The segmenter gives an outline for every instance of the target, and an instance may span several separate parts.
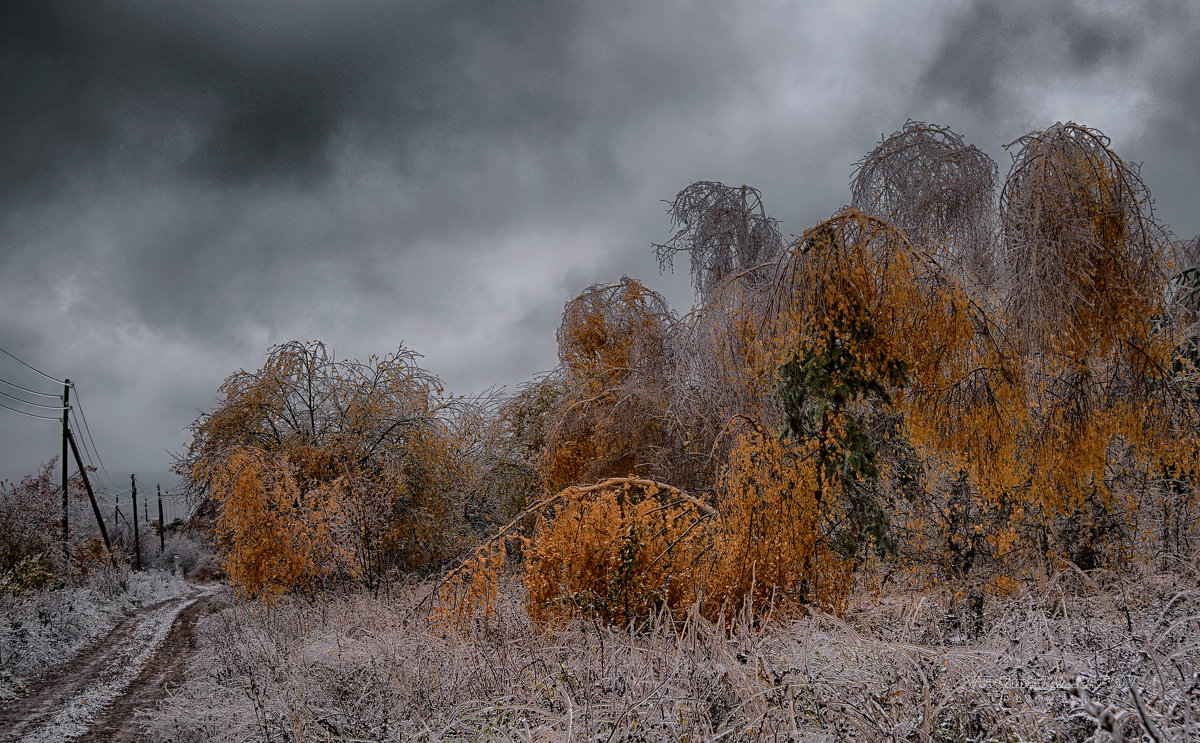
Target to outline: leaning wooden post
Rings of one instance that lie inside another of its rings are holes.
[[[109,553],[113,566],[117,568],[117,563],[102,516],[81,457],[72,433],[68,428],[67,432],[68,442],[73,453],[74,458],[81,475],[98,525],[105,545]]]

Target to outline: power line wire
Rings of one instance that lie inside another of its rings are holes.
[[[0,391],[0,396],[34,407],[50,410],[63,410],[62,404],[55,406],[32,402],[23,399],[7,393]]]
[[[0,403],[0,407],[13,412],[29,417],[53,421],[60,421],[61,418],[34,414],[19,410]]]
[[[94,447],[94,441],[92,444],[92,449],[89,451],[87,440],[81,436],[78,439],[78,443],[82,444],[82,448],[83,458],[88,466],[97,473],[95,481],[97,485],[102,487],[106,492],[114,486],[111,477],[103,466],[97,467],[96,463],[99,459],[98,453]],[[73,406],[70,414],[75,423],[75,431],[80,430],[80,423]]]
[[[32,366],[18,357],[1,347],[0,346],[0,351],[24,366],[45,378],[56,383],[65,385],[68,382],[56,378]]]
[[[61,399],[61,393],[57,394],[52,394],[35,391],[2,379],[0,379],[0,383],[27,393],[42,397],[51,398],[57,398]]]
[[[93,453],[88,447],[87,441],[82,435],[76,436],[76,442],[81,446],[82,452],[82,457],[86,465],[93,470],[100,472],[93,458]],[[82,430],[75,408],[72,407],[70,413],[71,418],[73,422],[73,428],[76,433]]]
[[[83,426],[98,461],[101,469],[111,485],[113,485],[113,480],[111,476],[108,472],[99,453],[91,433],[86,416],[82,408],[81,401],[81,396],[77,387],[76,389],[76,404],[79,409],[79,415],[83,421]]]
[[[80,445],[83,462],[90,467],[99,470],[95,466],[89,449],[88,448],[87,440],[81,436],[76,436],[76,443]],[[71,406],[69,414],[74,424],[73,428],[77,432],[82,429],[75,411],[75,407]]]

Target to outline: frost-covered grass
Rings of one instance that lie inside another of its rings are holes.
[[[134,573],[124,567],[99,569],[78,585],[14,595],[0,595],[0,701],[20,694],[28,682],[67,659],[108,632],[120,618],[137,610],[187,593],[189,589],[184,580],[160,569]]]
[[[1137,738],[1144,728],[1130,688],[1139,690],[1148,718],[1166,740],[1200,739],[1200,573],[1193,564],[1131,574],[1068,571],[1006,597],[989,597],[981,606],[949,591],[888,588],[876,596],[863,596],[845,619],[823,616],[730,629],[701,620],[651,622],[636,631],[620,631],[579,620],[546,632],[529,624],[519,586],[507,587],[496,618],[462,635],[440,632],[422,615],[408,615],[422,587],[380,600],[359,594],[287,599],[273,607],[237,602],[204,619],[197,630],[202,647],[183,687],[147,722],[152,738],[186,741],[383,740],[840,740],[873,741],[1109,740],[1093,718],[1108,718],[1116,733]]]

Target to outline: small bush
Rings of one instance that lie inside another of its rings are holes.
[[[143,561],[149,566],[160,570],[169,571],[175,569],[175,557],[179,556],[179,567],[184,577],[192,577],[202,580],[209,579],[220,572],[220,566],[211,544],[203,535],[187,532],[175,532],[167,535],[164,540],[164,548],[160,551],[157,544],[152,545],[153,557],[147,557],[147,550],[143,546]],[[201,570],[209,578],[201,578],[196,574]]]

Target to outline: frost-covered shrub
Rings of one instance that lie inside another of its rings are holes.
[[[186,532],[168,534],[165,538],[165,548],[160,553],[157,540],[153,546],[152,557],[147,558],[147,553],[143,550],[143,559],[146,564],[162,570],[170,571],[176,568],[175,556],[179,557],[178,565],[183,576],[194,577],[198,571],[202,574],[208,573],[210,577],[220,571],[219,563],[210,544],[201,535]]]
[[[25,556],[12,566],[0,573],[0,595],[18,595],[30,590],[34,590],[44,586],[51,586],[59,580],[56,568],[56,562],[47,553],[43,552]]]
[[[60,504],[56,504],[55,489],[52,479],[54,464],[52,460],[40,468],[36,474],[25,476],[18,484],[0,480],[0,583],[11,590],[37,586],[51,580],[56,571],[50,556],[56,544],[55,527],[61,524]],[[43,580],[30,580],[39,575]]]

